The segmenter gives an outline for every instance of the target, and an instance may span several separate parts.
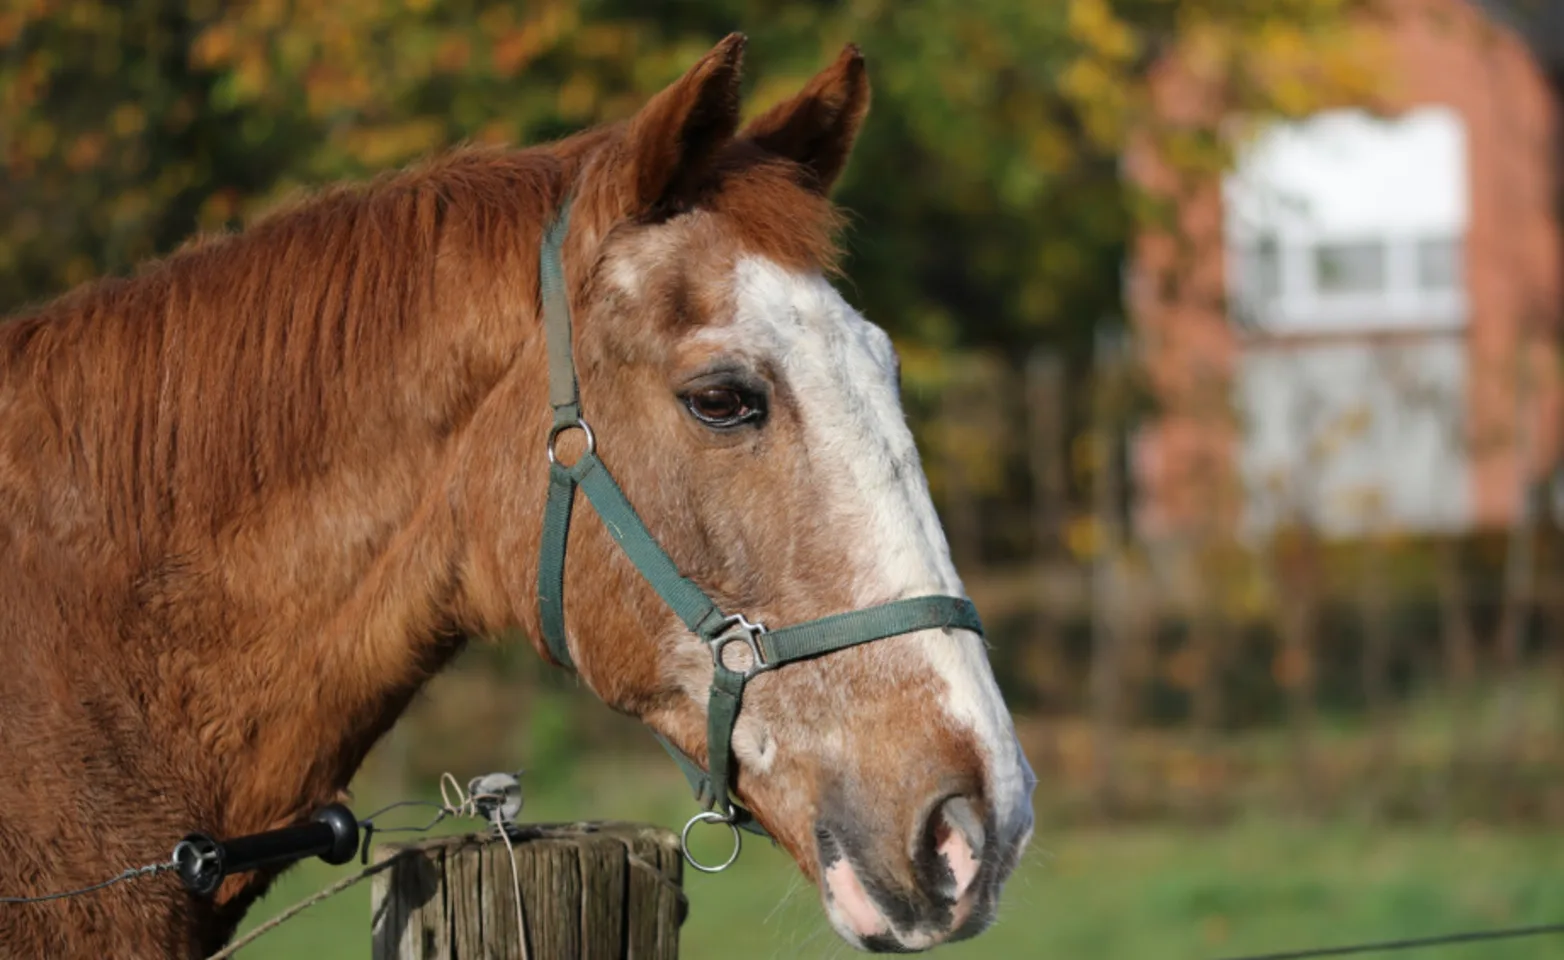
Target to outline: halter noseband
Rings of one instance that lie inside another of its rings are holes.
[[[683,771],[704,811],[685,824],[682,841],[697,822],[723,822],[732,828],[736,846],[725,864],[708,866],[696,861],[682,842],[686,859],[697,869],[716,873],[735,862],[740,848],[740,829],[768,836],[751,813],[733,801],[729,791],[731,740],[746,683],[759,673],[871,641],[922,630],[958,628],[983,632],[976,609],[968,599],[948,596],[917,597],[824,617],[772,631],[740,614],[725,614],[705,592],[683,575],[647,529],[596,453],[596,438],[582,415],[572,352],[571,321],[561,255],[571,208],[568,199],[545,234],[540,257],[540,286],[548,356],[550,402],[555,415],[547,440],[550,479],[541,539],[538,586],[542,633],[553,656],[562,666],[573,667],[565,636],[563,594],[566,547],[575,490],[580,487],[617,543],[664,602],[712,652],[714,674],[708,702],[708,751],[711,771],[703,770],[662,736],[654,733]],[[556,457],[555,444],[561,432],[581,429],[587,451],[568,467]],[[747,668],[735,671],[724,662],[724,650],[732,644],[741,644],[750,652]]]

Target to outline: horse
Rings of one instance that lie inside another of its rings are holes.
[[[524,635],[546,660],[571,665],[602,702],[641,721],[720,784],[714,819],[733,824],[742,810],[798,863],[839,935],[860,949],[914,951],[983,931],[1032,832],[1032,776],[973,619],[925,614],[762,672],[767,631],[939,595],[947,613],[966,604],[899,400],[899,368],[890,338],[835,291],[841,216],[828,198],[867,114],[871,90],[862,54],[852,45],[793,96],[741,125],[742,35],[727,37],[629,119],[528,149],[461,147],[362,185],[339,185],[268,214],[241,232],[200,238],[130,276],[98,280],[0,325],[0,770],[0,895],[36,895],[88,885],[128,865],[161,862],[183,835],[235,836],[299,824],[345,791],[365,755],[428,679],[475,637]],[[26,956],[204,956],[223,945],[278,871],[229,876],[210,898],[192,896],[169,873],[50,903],[0,906],[0,952]],[[550,534],[543,507],[560,472],[590,456],[604,465],[676,579],[736,616],[710,630],[687,623],[620,544],[620,522],[581,508],[565,533]],[[728,674],[748,682],[717,744],[715,685]],[[550,418],[550,394],[564,376],[577,394],[577,420]],[[571,317],[563,346],[545,343],[548,302]],[[541,604],[562,617],[548,644]]]

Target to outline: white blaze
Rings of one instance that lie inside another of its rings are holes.
[[[888,335],[857,313],[821,274],[795,274],[766,259],[751,257],[739,261],[735,274],[736,314],[733,324],[712,333],[760,349],[778,365],[800,409],[810,459],[824,475],[834,477],[833,506],[856,534],[856,606],[863,607],[900,598],[933,594],[966,595],[953,563],[897,393],[895,353]],[[950,689],[946,708],[954,720],[970,729],[984,754],[988,793],[1000,835],[1007,840],[1030,826],[1029,795],[1034,779],[1015,737],[1013,726],[994,679],[981,636],[960,629],[952,634],[931,630],[911,637]]]

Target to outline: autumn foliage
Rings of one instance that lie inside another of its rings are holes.
[[[1350,0],[1124,0],[912,0],[842,4],[802,0],[765,4],[736,0],[332,0],[11,0],[0,14],[0,308],[9,309],[165,252],[197,230],[234,227],[289,193],[340,178],[366,176],[461,141],[524,143],[626,115],[724,32],[740,28],[752,36],[752,110],[763,110],[849,39],[863,45],[875,79],[876,109],[839,197],[858,216],[851,246],[852,296],[910,345],[909,378],[937,377],[939,353],[953,345],[1013,345],[1042,338],[1080,345],[1102,317],[1118,313],[1120,263],[1132,219],[1145,212],[1118,177],[1118,155],[1146,121],[1146,69],[1173,44],[1194,50],[1203,70],[1248,108],[1300,113],[1336,89],[1362,86],[1364,63],[1346,28]],[[1163,130],[1178,163],[1221,162],[1212,130]]]

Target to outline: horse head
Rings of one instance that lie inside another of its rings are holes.
[[[491,417],[494,432],[527,424],[527,440],[505,444],[530,466],[501,473],[527,482],[472,494],[541,505],[544,447],[560,461],[556,481],[590,452],[617,484],[634,518],[576,504],[568,536],[556,525],[558,553],[531,560],[547,529],[518,538],[492,571],[519,622],[546,655],[571,663],[601,700],[644,721],[678,751],[717,774],[716,820],[746,809],[817,884],[832,924],[848,942],[875,949],[918,949],[974,934],[992,921],[999,893],[1032,832],[1032,777],[973,621],[939,613],[761,671],[760,623],[771,631],[917,598],[936,597],[947,612],[966,603],[900,403],[898,359],[889,336],[850,306],[832,285],[834,213],[827,196],[846,162],[870,102],[863,57],[851,46],[797,95],[740,126],[741,37],[728,37],[625,124],[564,142],[557,225],[541,270],[558,269],[560,328],[549,333],[574,348],[549,370],[563,420],[540,402]],[[637,522],[671,562],[664,579],[683,579],[719,611],[743,615],[705,633],[674,608],[624,538]],[[729,744],[710,742],[718,672],[743,677]],[[514,376],[538,376],[542,337]],[[562,563],[562,602],[545,568]],[[559,605],[552,626],[538,599]]]

